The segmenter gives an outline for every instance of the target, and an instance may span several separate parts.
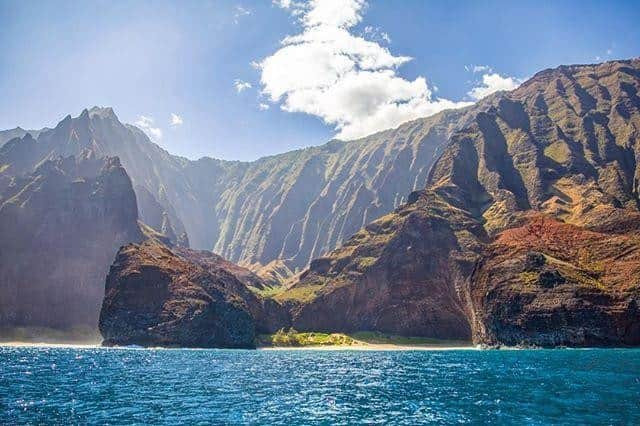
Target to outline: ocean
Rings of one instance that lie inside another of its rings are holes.
[[[521,424],[640,424],[640,349],[482,350],[408,351],[220,350],[64,348],[58,347],[6,347],[0,347],[0,424],[355,424],[488,423]]]

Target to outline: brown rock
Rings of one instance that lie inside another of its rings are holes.
[[[256,277],[248,271],[229,263],[212,253],[179,248],[172,250],[157,241],[148,241],[141,244],[134,244],[123,247],[118,254],[108,274],[99,327],[106,345],[123,345],[250,348],[254,346],[256,332],[272,332],[288,324],[288,316],[281,306],[274,301],[262,299],[251,291],[249,286],[255,286]]]

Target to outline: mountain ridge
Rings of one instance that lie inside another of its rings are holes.
[[[346,332],[367,331],[445,339],[468,340],[489,346],[640,346],[640,206],[638,188],[640,181],[640,97],[640,59],[589,66],[566,67],[544,72],[513,91],[496,94],[475,107],[440,148],[427,173],[425,188],[411,192],[404,204],[364,226],[336,249],[311,261],[308,268],[282,288],[258,293],[264,299],[274,299],[271,327],[290,327],[307,332]],[[119,278],[112,286],[126,292],[128,280]],[[183,324],[190,331],[200,332],[197,322]],[[265,276],[266,280],[282,266],[275,263]],[[246,323],[241,330],[255,331],[255,324]],[[284,318],[278,305],[289,314]]]
[[[638,195],[640,139],[640,59],[587,66],[576,66],[544,71],[514,90],[496,97],[479,111],[469,125],[455,133],[430,171],[426,189],[412,193],[410,202],[366,226],[336,250],[311,262],[310,267],[277,299],[296,304],[292,310],[292,325],[299,330],[351,331],[363,328],[387,332],[475,339],[476,343],[554,346],[640,344],[640,332],[631,325],[640,322],[640,269],[638,262],[640,218]],[[582,241],[597,241],[602,250],[595,250],[586,242],[579,251],[573,252],[570,240],[554,245],[563,231],[574,236],[576,245]],[[530,235],[532,229],[538,230],[525,248],[518,247],[519,239],[507,235]],[[625,267],[626,281],[620,281],[608,268]],[[532,267],[529,258],[538,259]]]
[[[99,155],[118,155],[130,174],[140,200],[141,220],[159,231],[163,223],[150,217],[169,217],[175,235],[197,248],[212,249],[230,260],[258,268],[277,259],[285,261],[290,269],[302,268],[313,258],[332,248],[367,222],[399,205],[411,188],[421,186],[438,146],[444,142],[452,124],[465,114],[464,110],[447,111],[378,133],[368,138],[348,142],[333,140],[325,144],[261,158],[253,162],[224,161],[205,157],[195,161],[172,155],[152,142],[135,126],[121,124],[112,109],[94,107],[81,113],[78,118],[66,117],[53,129],[41,132],[32,144],[36,148],[25,154],[17,141],[10,141],[0,149],[0,164],[10,165],[19,157],[25,163],[13,171],[9,169],[5,173],[25,173],[38,162],[56,155],[77,154],[81,148],[89,147]],[[299,191],[301,186],[310,187],[313,191]],[[156,211],[159,204],[164,212]]]

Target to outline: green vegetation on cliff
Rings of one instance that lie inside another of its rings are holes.
[[[357,343],[353,338],[341,333],[298,332],[292,328],[287,331],[281,329],[274,334],[265,334],[257,336],[256,342],[256,346],[269,347],[293,347],[316,346],[348,346]]]

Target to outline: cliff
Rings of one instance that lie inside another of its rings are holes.
[[[53,129],[44,129],[27,137],[25,131],[6,131],[6,135],[20,136],[0,147],[0,168],[13,175],[28,173],[43,160],[78,154],[87,148],[98,156],[118,156],[134,184],[141,220],[159,232],[175,236],[174,242],[184,246],[189,243],[195,248],[213,250],[231,261],[258,268],[276,259],[292,270],[304,268],[311,260],[336,247],[367,223],[391,211],[402,203],[410,190],[424,187],[428,170],[453,131],[465,124],[471,115],[470,109],[447,111],[354,141],[346,142],[334,140],[327,144],[263,158],[253,162],[224,161],[207,158],[194,161],[172,155],[150,141],[144,133],[134,126],[122,124],[111,108],[94,107],[74,118],[67,116]]]
[[[136,201],[130,180],[117,158],[95,158],[86,151],[84,156],[43,161],[31,174],[11,178],[3,188],[0,197],[0,304],[0,328],[5,329],[16,327],[46,327],[64,329],[83,327],[95,329],[104,292],[104,278],[115,253],[122,244],[142,239],[142,235],[138,227]]]
[[[106,283],[105,296],[100,315],[99,328],[104,338],[104,345],[123,345],[248,348],[254,347],[256,333],[272,333],[287,323],[287,315],[280,305],[270,300],[263,299],[250,289],[262,284],[250,271],[231,264],[217,256],[208,252],[177,248],[171,249],[155,241],[148,241],[141,244],[130,244],[120,250],[109,272]]]
[[[477,108],[469,124],[454,133],[428,176],[426,189],[412,194],[407,205],[365,227],[338,249],[312,263],[306,272],[278,298],[295,304],[292,323],[297,330],[326,329],[336,331],[360,328],[437,337],[469,337],[481,344],[585,345],[640,344],[638,333],[640,287],[637,267],[637,233],[639,228],[637,159],[640,152],[640,59],[595,65],[569,66],[543,71],[514,91],[495,95]],[[536,267],[525,266],[528,257],[539,259]]]

